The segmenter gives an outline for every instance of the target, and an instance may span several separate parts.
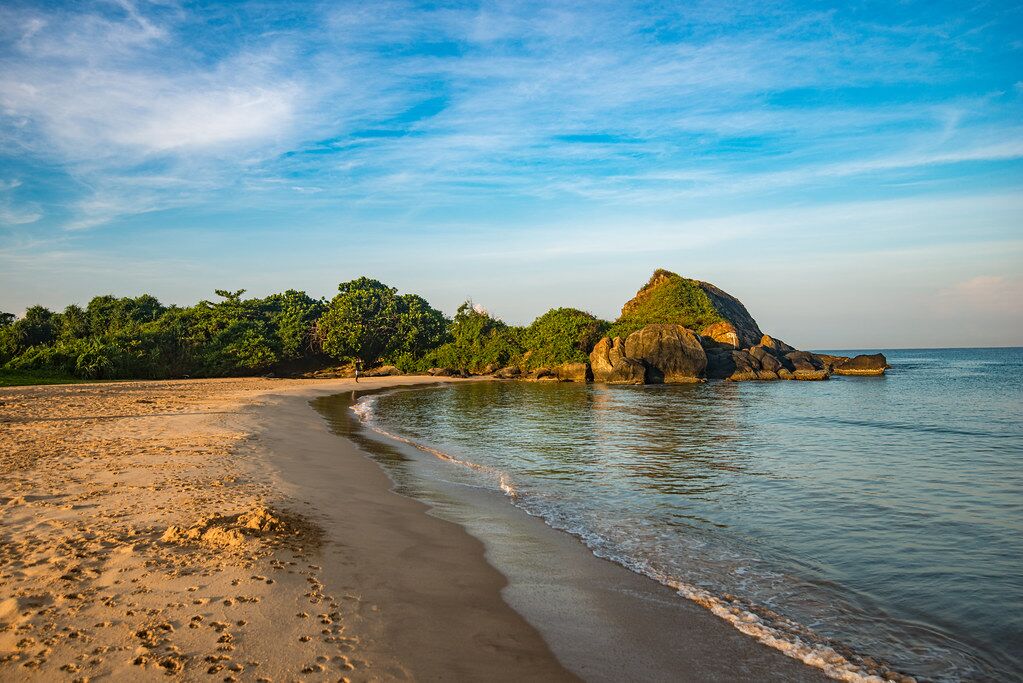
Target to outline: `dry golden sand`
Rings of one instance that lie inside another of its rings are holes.
[[[335,436],[308,403],[311,398],[357,388],[351,380],[275,380],[248,378],[0,388],[0,681],[191,680],[227,681],[466,680],[573,680],[535,629],[501,599],[506,579],[485,561],[483,545],[460,527],[427,514],[427,506],[392,492],[390,479],[351,442]],[[365,388],[438,381],[431,378],[375,378],[358,385]]]
[[[333,680],[368,677],[358,638],[346,633],[347,616],[358,609],[358,595],[331,593],[321,581],[321,530],[294,510],[295,506],[233,453],[251,436],[231,416],[238,407],[261,393],[299,383],[278,380],[238,379],[0,388],[0,680],[163,679],[166,674],[211,680],[290,680],[312,677]]]

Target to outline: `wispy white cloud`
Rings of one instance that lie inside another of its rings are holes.
[[[34,223],[41,219],[43,215],[41,208],[37,203],[20,201],[15,197],[15,191],[24,184],[19,178],[6,179],[0,178],[0,226],[16,226]]]

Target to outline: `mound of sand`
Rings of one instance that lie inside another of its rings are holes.
[[[198,545],[214,548],[234,548],[242,546],[248,536],[280,533],[289,531],[286,516],[262,505],[258,505],[250,510],[233,515],[208,517],[189,527],[172,525],[162,535],[161,540],[166,543],[181,545]]]

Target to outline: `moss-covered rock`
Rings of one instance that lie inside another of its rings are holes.
[[[739,300],[709,283],[683,277],[667,270],[659,269],[652,276],[648,282],[623,308],[620,316],[608,334],[612,336],[627,336],[635,331],[652,324],[672,324],[681,325],[692,330],[704,330],[718,323],[728,323],[734,330],[737,346],[743,348],[756,345],[763,335],[756,322]],[[723,325],[713,329],[723,329]]]

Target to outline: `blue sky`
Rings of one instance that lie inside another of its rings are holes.
[[[715,283],[744,301],[764,329],[807,348],[1023,344],[1023,35],[1020,3],[865,2],[861,3],[684,2],[332,3],[8,2],[0,7],[0,310],[19,312],[35,302],[57,308],[102,293],[154,293],[166,303],[191,303],[223,287],[260,295],[293,287],[330,297],[339,281],[366,274],[422,295],[450,314],[468,296],[512,323],[524,323],[553,306],[575,306],[611,318],[657,266]]]

